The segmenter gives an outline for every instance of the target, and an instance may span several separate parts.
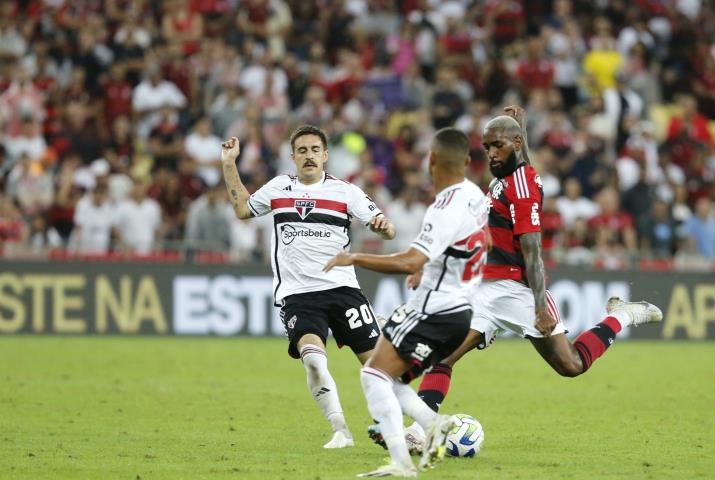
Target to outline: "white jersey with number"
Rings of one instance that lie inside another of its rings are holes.
[[[272,255],[271,260],[274,276],[274,294],[276,305],[287,295],[332,289],[344,286],[359,288],[353,266],[334,267],[328,274],[321,270],[334,255],[348,247],[350,243],[349,230],[353,216],[366,225],[375,215],[382,214],[372,200],[358,187],[324,173],[323,179],[315,184],[303,185],[295,175],[278,175],[249,197],[248,206],[254,217],[272,213],[274,221],[274,233],[271,240]]]
[[[487,200],[481,189],[469,180],[459,183],[446,188],[437,194],[434,202],[429,207],[424,217],[421,231],[411,246],[429,257],[429,261],[424,265],[422,280],[416,292],[408,302],[409,307],[426,314],[444,314],[470,309],[470,292],[481,279],[482,266],[486,258],[486,227],[488,219]]]

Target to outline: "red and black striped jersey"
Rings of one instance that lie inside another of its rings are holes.
[[[512,174],[500,179],[496,178],[490,183],[488,196],[489,208],[489,225],[492,238],[492,249],[487,256],[487,263],[484,270],[484,279],[510,279],[526,283],[525,261],[521,251],[519,236],[525,233],[541,232],[541,216],[543,193],[541,179],[534,168],[529,164],[518,167]]]

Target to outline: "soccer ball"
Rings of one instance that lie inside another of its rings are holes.
[[[479,452],[481,445],[484,440],[484,431],[482,426],[478,420],[471,416],[466,414],[457,414],[452,416],[455,424],[453,429],[447,434],[446,450],[449,455],[456,457],[473,457]]]

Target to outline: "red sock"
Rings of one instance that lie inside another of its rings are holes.
[[[436,364],[429,372],[425,374],[419,388],[418,393],[419,396],[433,411],[438,412],[441,405],[448,392],[451,380],[452,369],[449,365],[443,364]]]
[[[601,356],[605,353],[606,349],[612,344],[615,339],[617,333],[621,331],[621,324],[615,317],[609,316],[590,330],[584,332],[575,340],[574,345],[578,352],[581,358],[584,372]]]

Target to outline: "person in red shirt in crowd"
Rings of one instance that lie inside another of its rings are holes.
[[[542,89],[546,90],[552,86],[553,82],[555,68],[553,63],[545,55],[545,51],[543,42],[541,38],[537,36],[531,36],[526,43],[526,57],[519,64],[516,71],[516,78],[520,92],[522,93],[522,98],[528,98],[531,91],[535,89]]]
[[[712,145],[713,139],[708,127],[708,118],[699,112],[698,103],[694,96],[687,94],[682,94],[678,100],[678,105],[681,109],[681,114],[672,117],[668,127],[667,136],[668,140],[672,140],[678,136],[683,135],[690,139]]]
[[[131,116],[131,106],[133,89],[131,84],[126,80],[124,68],[121,64],[115,63],[110,67],[109,75],[105,80],[101,82],[100,87],[102,92],[101,97],[103,101],[104,123],[107,128],[111,128],[116,118],[123,115]]]
[[[203,19],[201,15],[192,11],[189,7],[189,0],[174,0],[170,1],[166,1],[164,15],[162,19],[162,35],[168,43],[178,43],[182,45],[183,51],[186,55],[192,55],[198,51],[199,42],[203,36],[204,28]]]
[[[593,238],[607,238],[608,245],[621,245],[630,251],[635,251],[637,247],[636,236],[633,219],[630,214],[620,209],[619,198],[618,192],[614,188],[606,187],[597,195],[597,202],[600,208],[600,214],[593,217],[588,221],[589,229]]]

